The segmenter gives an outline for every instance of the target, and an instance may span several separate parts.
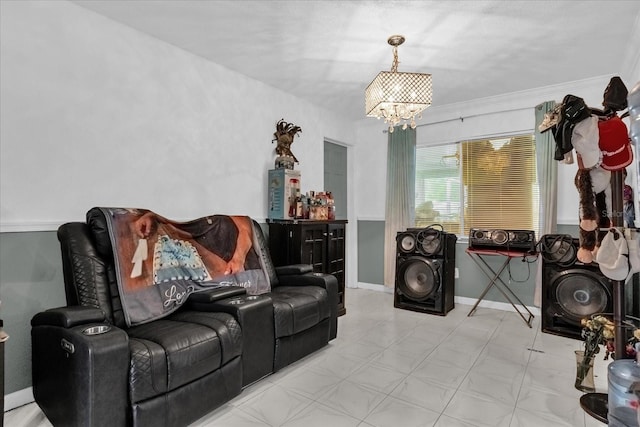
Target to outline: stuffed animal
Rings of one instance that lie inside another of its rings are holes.
[[[579,197],[579,213],[580,217],[579,234],[579,247],[577,255],[578,260],[583,263],[588,264],[592,262],[596,255],[599,244],[598,228],[608,228],[610,225],[610,220],[607,213],[610,212],[610,184],[609,186],[610,173],[598,167],[590,170],[582,168],[577,171],[575,179],[575,185],[578,191]]]
[[[613,77],[605,90],[603,104],[605,111],[589,108],[582,98],[569,94],[564,97],[562,103],[546,114],[545,118],[538,128],[541,133],[552,129],[556,145],[555,159],[570,163],[572,149],[577,152],[578,168],[574,181],[579,197],[579,239],[580,245],[577,256],[578,260],[586,264],[593,262],[599,248],[599,229],[612,227],[609,216],[612,211],[611,171],[621,170],[630,164],[633,157],[626,128],[615,112],[627,108],[627,91],[619,77]]]
[[[596,231],[598,219],[595,203],[595,196],[592,189],[591,178],[588,169],[578,169],[574,182],[579,194],[579,214],[580,218],[579,235],[579,249],[576,257],[583,263],[591,263],[593,260],[592,252],[595,248],[597,235]]]
[[[592,115],[575,124],[572,133],[572,144],[577,154],[578,168],[575,179],[575,185],[578,191],[579,201],[580,234],[579,235],[580,245],[577,256],[582,263],[592,263],[598,246],[598,235],[597,228],[602,227],[608,227],[609,222],[608,215],[611,210],[611,189],[610,184],[611,172],[601,167],[603,156],[599,146],[599,117]]]

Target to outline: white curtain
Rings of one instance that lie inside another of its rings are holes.
[[[416,129],[409,129],[403,130],[397,126],[393,132],[388,134],[387,169],[385,219],[384,278],[384,285],[388,287],[394,287],[395,279],[396,239],[397,232],[405,230],[414,225],[415,205],[415,173],[416,151]]]
[[[555,101],[548,101],[540,104],[535,107],[535,132],[536,154],[537,176],[539,187],[540,200],[539,209],[540,228],[541,236],[547,234],[552,234],[556,233],[557,227],[557,185],[558,161],[554,160],[555,148],[555,141],[552,134],[552,130],[542,133],[538,132],[538,125],[543,121],[545,113],[553,110],[556,104]],[[541,306],[542,290],[542,258],[538,257],[537,266],[536,284],[534,294],[534,305]]]

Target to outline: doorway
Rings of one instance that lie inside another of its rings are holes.
[[[324,190],[332,193],[335,203],[335,215],[336,219],[347,219],[348,214],[347,205],[347,147],[325,140],[324,143]]]

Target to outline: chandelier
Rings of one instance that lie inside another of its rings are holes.
[[[405,40],[404,36],[394,35],[388,38],[389,45],[393,46],[393,62],[390,72],[384,71],[379,73],[366,89],[365,94],[365,110],[368,117],[384,118],[389,125],[389,133],[393,132],[395,125],[404,122],[402,129],[406,129],[409,124],[412,129],[416,128],[415,118],[421,118],[421,112],[431,105],[432,95],[432,81],[431,74],[398,72],[398,48]]]

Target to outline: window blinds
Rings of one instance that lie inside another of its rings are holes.
[[[419,147],[417,151],[416,178],[416,227],[425,227],[429,221],[442,224],[445,230],[461,235],[467,235],[470,228],[519,229],[539,231],[538,209],[539,197],[536,173],[534,135],[520,135],[503,138],[476,140],[434,147]]]

